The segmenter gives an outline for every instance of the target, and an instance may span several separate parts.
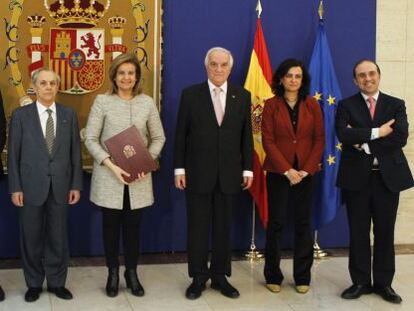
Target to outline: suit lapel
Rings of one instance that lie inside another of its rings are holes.
[[[222,124],[224,124],[229,117],[233,114],[235,106],[235,104],[237,100],[237,93],[235,88],[229,83],[228,84],[226,98],[226,104],[225,108],[223,121]]]
[[[62,141],[61,136],[62,138],[63,127],[66,122],[67,124],[67,121],[61,106],[57,104],[56,105],[56,135],[52,153],[52,157],[54,156],[59,147],[60,142]]]
[[[32,110],[30,120],[32,124],[31,128],[33,129],[35,135],[34,136],[38,141],[38,145],[41,146],[48,155],[48,151],[46,142],[42,129],[39,115],[36,102],[33,102],[32,106]]]
[[[358,93],[358,109],[362,117],[363,115],[365,120],[364,120],[366,124],[372,125],[373,120],[372,120],[368,106],[368,105],[361,93]],[[374,116],[375,118],[375,115]]]
[[[377,100],[376,105],[374,117],[374,122],[376,123],[380,120],[382,120],[382,117],[385,113],[386,109],[386,105],[383,100],[384,99],[382,93],[380,92]]]
[[[218,126],[217,118],[216,117],[213,104],[209,87],[207,82],[206,82],[202,85],[201,90],[201,95],[203,106],[203,111],[206,111],[206,115],[211,121],[212,122]]]

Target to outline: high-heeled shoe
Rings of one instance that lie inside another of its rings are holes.
[[[108,276],[106,286],[106,293],[108,297],[115,297],[118,295],[119,283],[119,268],[117,267],[115,268],[108,268]]]
[[[126,269],[124,275],[126,282],[127,288],[131,288],[131,293],[136,296],[144,296],[145,292],[143,287],[139,281],[137,275],[137,274],[135,269]]]

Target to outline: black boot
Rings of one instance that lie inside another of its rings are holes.
[[[127,287],[131,289],[131,293],[136,296],[144,296],[144,289],[140,283],[138,279],[137,274],[135,269],[126,269],[124,274],[126,282]]]
[[[108,268],[108,276],[106,286],[106,293],[108,297],[115,297],[118,295],[119,281],[119,268],[117,267],[115,268]]]

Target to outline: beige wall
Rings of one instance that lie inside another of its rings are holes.
[[[407,145],[404,150],[410,164],[412,170],[414,173],[414,59],[414,0],[377,0],[377,35],[376,40],[377,44],[376,49],[377,61],[382,71],[381,91],[405,99],[410,127],[410,136]],[[401,194],[395,234],[395,240],[396,244],[414,244],[414,189],[410,189]]]

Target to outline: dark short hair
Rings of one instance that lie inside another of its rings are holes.
[[[115,82],[115,80],[118,68],[123,64],[128,63],[133,64],[135,67],[136,82],[133,89],[133,96],[140,94],[140,86],[141,70],[139,61],[137,57],[134,53],[124,53],[126,54],[121,54],[116,57],[112,62],[109,69],[109,78],[111,83],[111,87],[109,91],[110,94],[118,94],[118,88]]]
[[[290,58],[281,62],[275,71],[273,75],[272,82],[272,90],[275,95],[282,97],[284,96],[285,90],[283,85],[281,82],[282,79],[288,72],[292,67],[300,67],[302,70],[302,81],[301,86],[298,92],[298,100],[304,100],[309,93],[310,85],[310,76],[308,71],[304,64],[299,60]]]
[[[376,62],[366,58],[362,59],[360,59],[360,60],[356,62],[353,68],[353,77],[356,78],[356,68],[361,64],[364,62],[369,62],[375,65],[377,69],[378,74],[380,75],[381,73],[381,71],[377,63]]]

